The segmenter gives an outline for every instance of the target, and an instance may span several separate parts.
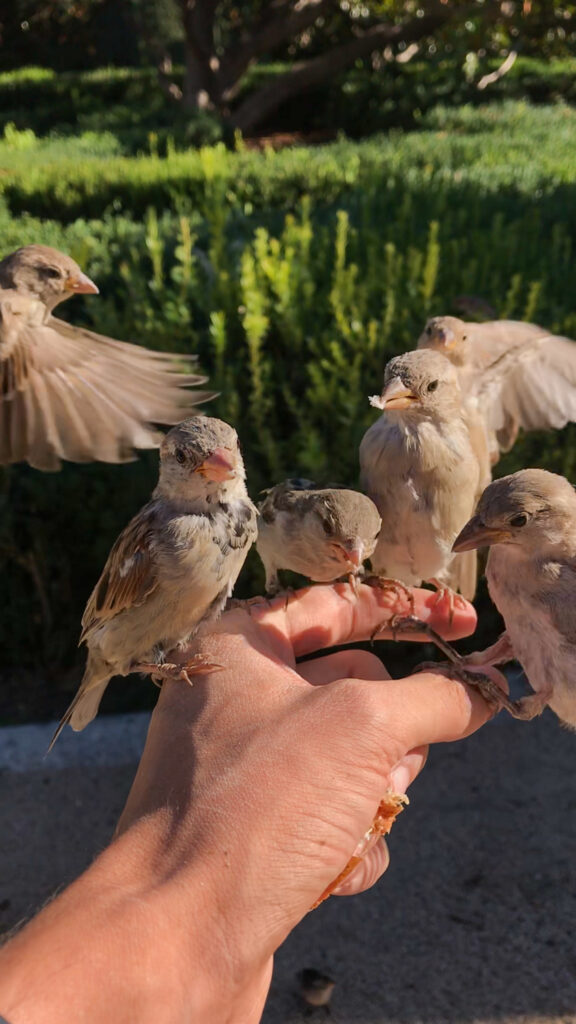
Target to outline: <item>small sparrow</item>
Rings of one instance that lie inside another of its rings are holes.
[[[159,482],[150,499],[115,541],[101,576],[88,601],[82,620],[81,641],[88,646],[87,666],[80,688],[56,730],[51,747],[68,721],[75,731],[82,730],[95,716],[111,676],[143,671],[159,678],[181,678],[189,681],[189,675],[207,670],[210,666],[199,660],[182,667],[166,661],[168,651],[186,646],[202,624],[218,617],[230,595],[256,533],[256,509],[247,495],[244,467],[235,430],[220,420],[199,416],[175,426],[165,437],[161,445]]]
[[[476,580],[476,559],[454,557],[451,546],[462,526],[470,516],[481,489],[481,470],[478,454],[474,448],[463,408],[456,369],[436,352],[414,351],[394,358],[386,365],[382,395],[370,398],[371,403],[384,413],[366,432],[360,446],[361,484],[378,508],[383,524],[371,561],[374,573],[400,580],[409,586],[418,586],[423,581],[431,583],[454,600],[453,590],[457,589],[469,599],[474,596]]]
[[[515,717],[531,719],[549,705],[563,722],[576,729],[576,491],[565,478],[540,469],[527,469],[494,481],[484,492],[474,515],[461,531],[454,544],[454,550],[460,553],[490,544],[486,573],[490,595],[504,619],[506,630],[498,642],[485,651],[464,657],[467,664],[498,665],[515,658],[520,662],[535,693],[515,702]]]
[[[299,984],[299,990],[302,1000],[310,1007],[324,1007],[328,1009],[335,985],[334,980],[327,975],[313,968],[305,968],[300,971],[298,976]]]
[[[278,577],[278,569],[287,569],[305,576],[315,582],[330,582],[348,575],[351,581],[363,573],[363,561],[370,557],[375,548],[381,525],[380,517],[374,504],[366,495],[344,488],[320,487],[308,480],[289,479],[270,489],[259,507],[257,549],[264,566],[266,577],[265,588],[268,595],[276,594],[281,588]]]
[[[461,385],[467,404],[481,416],[487,433],[492,462],[497,462],[501,451],[509,451],[514,444],[520,428],[527,430],[559,428],[576,420],[576,344],[569,339],[552,334],[538,325],[516,321],[494,321],[482,323],[468,323],[450,315],[429,319],[418,341],[418,348],[431,348],[442,353],[457,367]]]
[[[134,459],[134,448],[158,447],[162,436],[151,424],[159,423],[174,424],[192,413],[195,405],[212,397],[209,392],[187,391],[186,386],[205,383],[205,377],[179,372],[181,367],[194,365],[195,358],[154,351],[99,335],[56,318],[51,313],[57,304],[76,294],[98,294],[98,289],[69,256],[47,246],[34,245],[21,248],[0,261],[0,465],[24,461],[40,470],[58,470],[62,460],[124,462]]]

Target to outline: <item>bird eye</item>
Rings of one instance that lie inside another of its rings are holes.
[[[467,335],[462,335],[461,341],[462,339],[462,341],[466,341],[467,339]]]
[[[45,267],[40,269],[44,277],[53,279],[60,278],[61,274],[60,270],[54,267]]]
[[[176,460],[179,464],[183,464],[186,460],[186,456],[184,452],[181,448],[175,448],[175,456]]]
[[[429,324],[425,329],[425,334],[426,332],[427,336],[431,336],[432,334],[432,328]]]
[[[510,525],[517,528],[521,528],[528,522],[528,517],[525,513],[521,513],[514,516],[510,519]]]
[[[428,384],[427,389],[428,392],[431,392],[436,391],[439,385],[439,381],[437,380],[433,380]]]

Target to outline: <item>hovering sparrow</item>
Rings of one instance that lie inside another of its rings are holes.
[[[516,702],[512,713],[527,720],[541,713],[547,703],[566,724],[576,727],[576,491],[565,478],[539,469],[527,469],[494,481],[483,493],[474,515],[461,531],[454,544],[454,550],[460,553],[490,544],[486,573],[490,594],[505,621],[506,631],[492,648],[465,658],[465,663],[499,665],[516,657],[521,664],[535,693]]]
[[[495,321],[483,323],[468,323],[454,317],[443,316],[430,319],[418,341],[418,348],[431,348],[442,353],[458,368],[461,386],[468,405],[481,415],[488,438],[493,462],[498,461],[500,452],[511,450],[520,428],[526,430],[558,428],[576,420],[576,344],[569,339],[551,334],[537,325],[515,321]]]
[[[211,666],[193,660],[183,668],[165,660],[170,650],[187,644],[201,625],[221,614],[256,535],[256,510],[247,494],[243,462],[234,428],[219,420],[201,416],[187,420],[170,430],[161,444],[159,481],[151,499],[129,523],[112,548],[102,574],[89,599],[82,620],[82,640],[88,647],[87,667],[80,688],[57,729],[51,747],[67,722],[79,732],[95,717],[102,696],[111,677],[140,671],[161,678],[182,678],[189,681],[189,675],[207,670]]]
[[[329,1005],[335,986],[334,980],[327,975],[313,968],[305,968],[300,971],[298,976],[300,996],[307,1006],[311,1008],[323,1007],[328,1011]]]
[[[134,459],[134,448],[158,447],[162,435],[151,426],[156,423],[175,423],[192,413],[195,405],[213,396],[206,392],[184,390],[186,386],[205,383],[203,376],[179,373],[180,366],[192,366],[195,358],[148,350],[143,347],[113,340],[55,318],[51,311],[60,302],[76,294],[98,294],[98,288],[67,255],[45,246],[35,245],[20,248],[0,262],[0,464],[26,461],[39,470],[58,470],[62,460],[124,462]]]
[[[266,575],[265,589],[268,595],[277,593],[281,588],[278,577],[278,569],[287,569],[301,574],[316,582],[330,582],[346,575],[352,579],[362,574],[364,560],[370,557],[375,547],[381,524],[380,516],[374,504],[366,495],[344,488],[320,487],[308,480],[289,479],[269,490],[264,501],[259,506],[257,549],[264,566]]]
[[[371,559],[374,572],[416,587],[423,581],[430,582],[454,599],[452,591],[458,589],[469,599],[474,596],[476,579],[476,559],[454,557],[451,550],[454,539],[471,513],[480,490],[481,474],[478,454],[474,449],[463,410],[456,369],[436,352],[414,351],[394,358],[386,365],[383,393],[369,400],[384,413],[366,432],[360,446],[361,484],[378,508],[383,524],[377,545]]]

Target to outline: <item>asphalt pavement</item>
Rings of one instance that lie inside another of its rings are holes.
[[[561,727],[551,711],[530,725],[511,720],[504,713],[468,741],[433,749],[425,771],[411,789],[411,805],[399,818],[390,837],[391,865],[383,879],[368,893],[352,898],[332,898],[308,915],[277,954],[274,977],[264,1017],[265,1024],[296,1024],[328,1020],[341,1024],[576,1024],[576,735]],[[98,719],[79,736],[66,729],[50,757],[44,757],[54,724],[0,729],[0,931],[6,931],[25,918],[88,865],[109,840],[131,782],[146,733],[148,715],[139,714]],[[297,995],[297,974],[303,967],[316,967],[335,979],[330,1019],[320,1009],[305,1017]]]

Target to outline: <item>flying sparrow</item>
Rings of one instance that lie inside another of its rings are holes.
[[[41,470],[58,470],[62,459],[80,462],[94,461],[125,462],[134,459],[134,448],[158,447],[162,435],[151,426],[156,423],[173,424],[192,414],[195,405],[213,396],[206,392],[184,390],[187,386],[205,383],[205,378],[179,370],[194,365],[195,358],[154,351],[105,337],[53,317],[54,306],[76,294],[98,294],[98,289],[69,256],[47,246],[33,245],[21,248],[0,261],[0,465],[24,461]]]
[[[161,445],[159,480],[150,500],[134,517],[115,542],[101,576],[90,597],[83,615],[81,641],[88,646],[87,666],[80,688],[55,732],[51,747],[68,721],[75,731],[82,730],[95,716],[110,677],[141,671],[160,678],[184,678],[210,668],[199,659],[182,667],[166,660],[171,649],[184,647],[203,624],[218,617],[230,595],[256,533],[256,510],[246,492],[244,467],[235,430],[220,420],[199,416],[175,426],[165,437]]]
[[[570,339],[555,335],[534,324],[507,320],[478,323],[469,323],[452,316],[442,316],[429,319],[418,341],[418,348],[431,348],[442,353],[457,367],[466,404],[481,416],[488,439],[492,463],[497,462],[501,451],[511,450],[520,428],[526,430],[560,428],[576,420],[576,344]]]

